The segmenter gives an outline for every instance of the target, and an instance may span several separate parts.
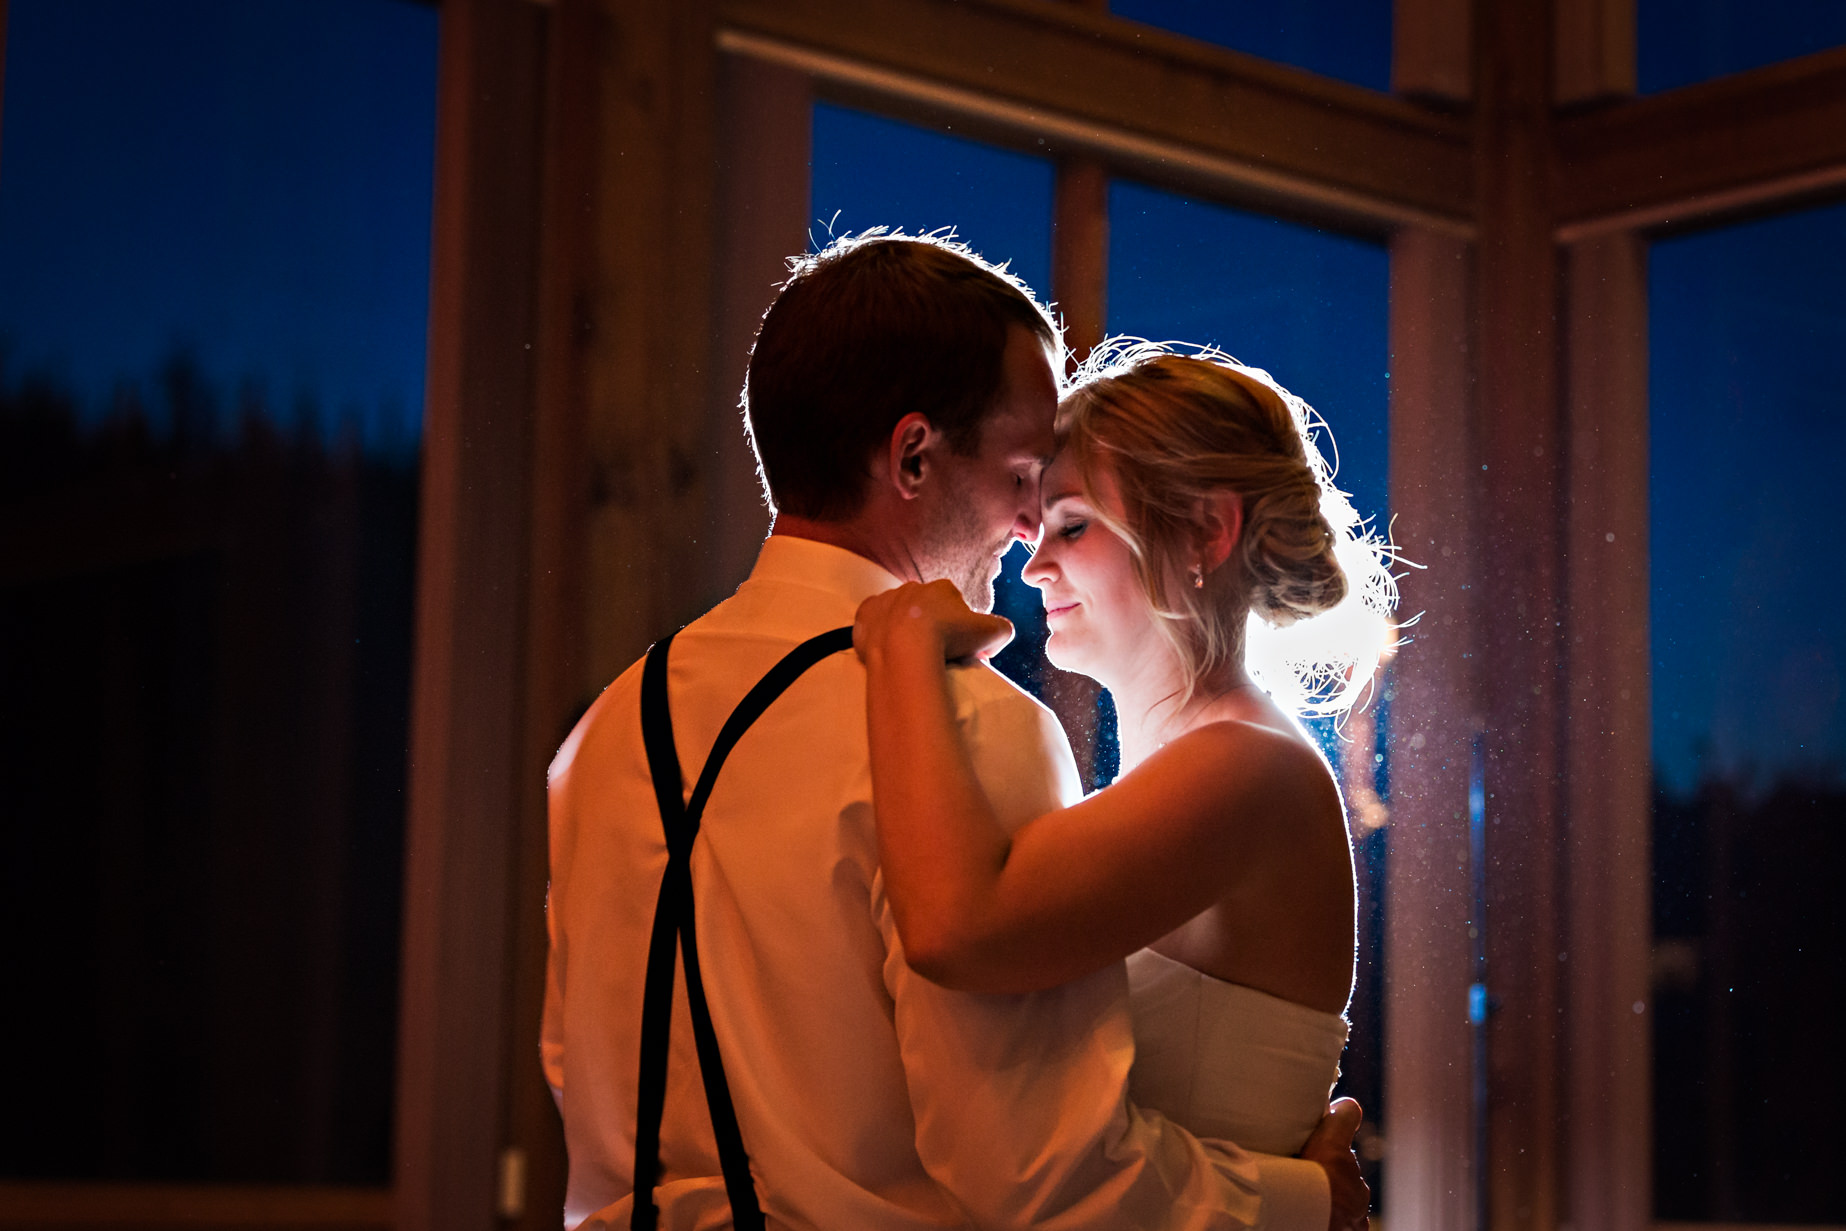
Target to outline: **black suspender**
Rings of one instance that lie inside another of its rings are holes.
[[[654,1231],[659,1215],[652,1197],[659,1178],[659,1135],[664,1112],[676,947],[683,956],[692,1030],[725,1185],[738,1231],[759,1231],[765,1226],[714,1034],[699,968],[689,858],[705,804],[723,763],[738,739],[794,680],[822,658],[851,647],[851,627],[826,632],[799,645],[775,665],[742,700],[724,724],[689,799],[685,801],[667,694],[667,658],[672,635],[650,648],[644,665],[641,705],[644,744],[668,848],[668,862],[660,890],[650,941],[642,1010],[633,1201],[630,1227],[635,1231]]]

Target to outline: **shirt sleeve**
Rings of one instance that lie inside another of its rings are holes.
[[[916,1124],[918,1152],[926,1169],[974,1226],[1082,1231],[1132,1227],[1163,1231],[1325,1231],[1331,1209],[1328,1182],[1317,1163],[1252,1154],[1229,1142],[1197,1138],[1158,1113],[1137,1109],[1126,1097],[1133,1047],[1125,970],[1119,963],[1063,987],[1023,996],[986,996],[949,991],[919,977],[906,965],[879,877],[873,887],[873,909],[887,947],[885,977]],[[979,776],[1004,824],[1015,825],[1075,800],[1080,792],[1074,760],[1053,715],[1023,694],[980,687],[957,672],[958,715]]]

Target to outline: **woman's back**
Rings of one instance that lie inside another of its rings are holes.
[[[1147,948],[1127,958],[1137,1056],[1130,1077],[1131,1096],[1139,1106],[1159,1111],[1196,1134],[1232,1140],[1249,1149],[1281,1155],[1297,1154],[1327,1107],[1347,1037],[1347,1024],[1340,1015],[1312,1009],[1238,984],[1221,981]]]
[[[1225,698],[1199,725],[1222,725],[1244,737],[1229,745],[1249,749],[1251,739],[1265,746],[1272,772],[1281,778],[1280,805],[1259,818],[1224,815],[1221,824],[1241,826],[1252,839],[1227,877],[1219,901],[1147,947],[1216,979],[1336,1015],[1344,1011],[1351,992],[1354,965],[1356,889],[1344,810],[1330,769],[1304,733],[1265,696],[1252,690]],[[1221,741],[1202,745],[1200,756],[1226,748]]]

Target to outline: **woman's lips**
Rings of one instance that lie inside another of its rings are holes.
[[[1067,614],[1079,605],[1074,602],[1053,605],[1047,603],[1045,616],[1049,619]]]

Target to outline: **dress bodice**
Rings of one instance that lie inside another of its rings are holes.
[[[1157,1110],[1198,1135],[1231,1140],[1249,1149],[1280,1155],[1295,1155],[1324,1113],[1347,1038],[1348,1023],[1339,1015],[1309,1008],[1244,986],[1219,980],[1146,948],[1127,958],[1137,1056],[1129,1077],[1133,1099],[1140,1106]]]

